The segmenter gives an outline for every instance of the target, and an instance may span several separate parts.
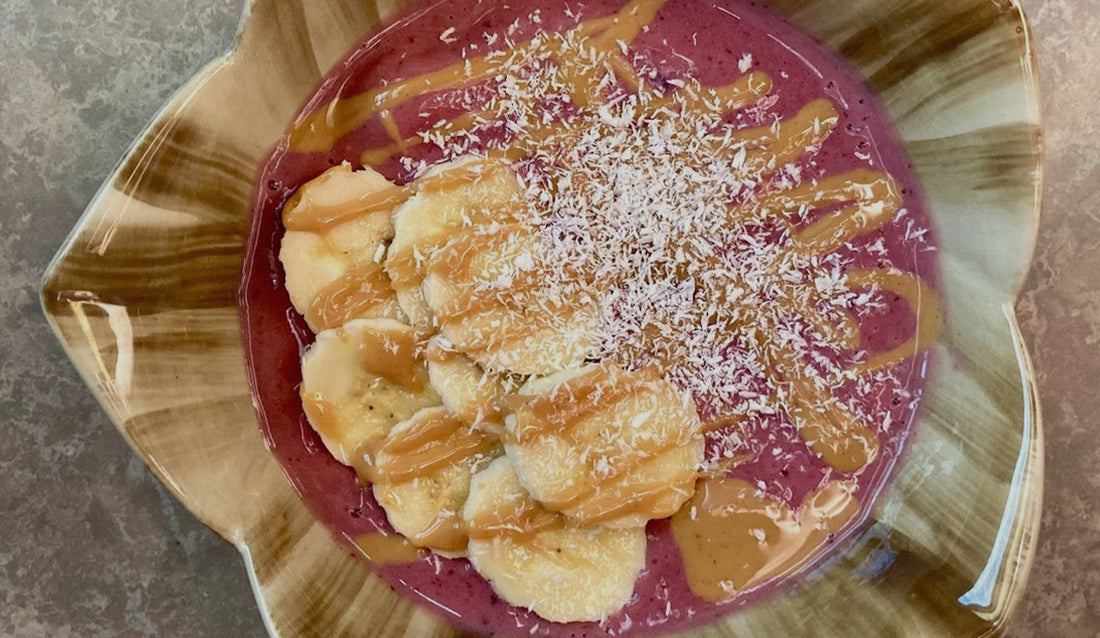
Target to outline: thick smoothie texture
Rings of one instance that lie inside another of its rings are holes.
[[[327,151],[301,152],[286,140],[273,152],[258,181],[240,301],[246,351],[262,428],[274,454],[309,507],[357,555],[371,557],[381,576],[397,590],[427,604],[458,625],[475,632],[500,635],[575,636],[653,635],[705,623],[776,592],[793,574],[810,568],[859,527],[902,453],[919,405],[929,355],[924,349],[891,364],[888,373],[868,382],[848,381],[834,391],[878,433],[879,452],[872,462],[855,473],[838,472],[813,452],[782,413],[740,423],[735,436],[711,436],[711,455],[730,445],[740,460],[728,475],[752,485],[768,497],[796,511],[811,493],[831,481],[848,481],[858,511],[841,530],[832,531],[811,559],[718,603],[700,596],[689,586],[682,553],[667,519],[649,523],[647,565],[627,606],[603,623],[553,624],[503,602],[465,560],[446,559],[426,553],[412,561],[388,558],[372,538],[393,533],[369,489],[360,486],[354,471],[331,458],[306,420],[298,392],[301,356],[314,336],[290,304],[278,258],[281,208],[300,185],[344,160],[360,166],[364,151],[392,143],[384,126],[373,119],[335,139]],[[729,121],[747,126],[790,116],[812,100],[829,99],[839,113],[839,123],[820,151],[800,162],[803,181],[866,167],[889,174],[901,187],[902,205],[894,220],[847,243],[839,249],[852,271],[891,267],[936,288],[935,240],[912,168],[881,104],[856,73],[835,54],[758,4],[739,0],[669,0],[629,46],[665,79],[691,75],[706,87],[724,85],[748,71],[765,71],[775,84],[771,94],[752,112],[734,114]],[[474,0],[446,0],[414,6],[371,34],[331,72],[302,112],[301,124],[313,112],[396,80],[422,74],[532,37],[538,30],[557,31],[621,10],[622,0],[583,0],[563,6],[519,0],[507,4]],[[909,342],[919,327],[919,314],[901,294],[868,285],[867,297],[881,309],[859,317],[860,349],[872,358]],[[461,106],[437,93],[428,93],[392,110],[392,124],[403,131],[418,131],[461,113]],[[398,184],[410,181],[416,161],[439,159],[438,149],[416,147],[377,164],[376,169]]]

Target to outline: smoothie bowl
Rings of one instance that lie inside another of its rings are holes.
[[[1011,309],[1034,243],[1041,161],[1034,69],[1026,26],[1018,7],[1004,2],[794,2],[599,0],[552,6],[535,2],[254,2],[233,51],[195,78],[160,114],[95,200],[45,277],[45,311],[77,366],[135,449],[190,510],[240,549],[272,635],[502,635],[988,635],[1002,630],[1025,582],[1040,510],[1042,437],[1029,362]]]

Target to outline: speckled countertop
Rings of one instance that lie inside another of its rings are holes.
[[[37,300],[38,281],[49,260],[118,158],[169,95],[201,66],[228,48],[236,28],[242,0],[0,0],[0,437],[0,636],[52,638],[110,636],[260,637],[265,635],[239,556],[172,499],[126,447],[64,357],[41,316]],[[1046,502],[1040,543],[1029,589],[1010,636],[1080,638],[1100,635],[1100,434],[1094,422],[1100,408],[1100,240],[1100,46],[1100,10],[1094,0],[1024,0],[1034,24],[1043,76],[1048,158],[1047,188],[1038,257],[1018,309],[1038,370],[1047,434]]]

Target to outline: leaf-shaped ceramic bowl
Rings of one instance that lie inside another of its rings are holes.
[[[190,510],[241,550],[269,630],[275,636],[448,636],[460,634],[440,616],[392,592],[363,562],[353,558],[307,510],[265,445],[256,421],[243,354],[236,303],[254,177],[262,161],[327,69],[367,32],[409,0],[256,0],[248,9],[234,50],[202,71],[165,107],[93,201],[46,275],[42,295],[46,313],[73,361],[135,451]],[[1041,175],[1041,147],[1034,61],[1024,18],[1014,0],[772,0],[769,4],[848,58],[880,92],[908,148],[942,237],[941,263],[947,327],[934,355],[925,406],[900,470],[854,542],[794,589],[692,633],[697,636],[979,636],[999,633],[1020,596],[1035,543],[1042,485],[1042,434],[1032,374],[1013,313],[1015,295],[1029,264],[1036,233]]]

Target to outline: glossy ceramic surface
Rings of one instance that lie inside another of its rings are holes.
[[[1033,550],[1041,501],[1042,432],[1027,353],[1011,310],[1034,245],[1041,174],[1040,136],[1034,65],[1026,25],[1017,6],[1007,0],[775,0],[775,8],[846,56],[880,91],[920,175],[941,237],[942,284],[948,324],[934,355],[925,405],[906,459],[857,539],[786,594],[689,635],[706,636],[978,636],[998,633],[1019,598]],[[249,394],[235,304],[254,176],[259,165],[325,71],[380,20],[405,3],[355,0],[258,0],[248,9],[235,50],[200,73],[164,108],[93,202],[46,275],[42,295],[47,314],[75,364],[136,452],[189,509],[242,551],[271,633],[282,637],[363,635],[458,636],[441,615],[393,593],[313,519],[263,444]]]

